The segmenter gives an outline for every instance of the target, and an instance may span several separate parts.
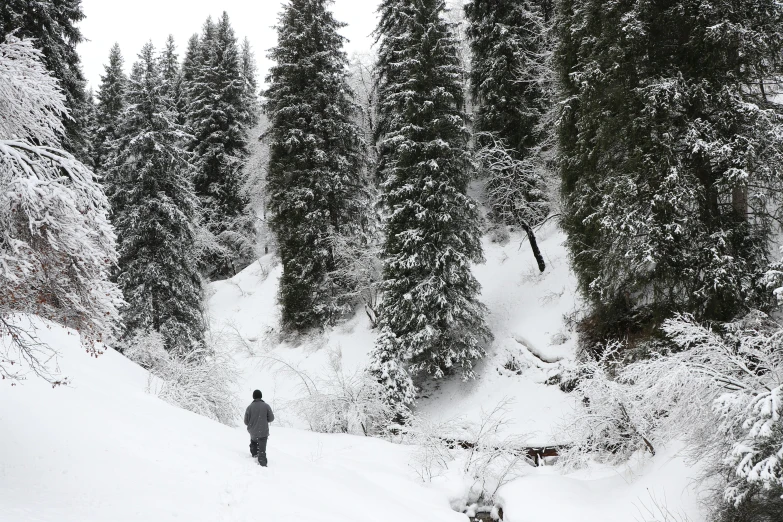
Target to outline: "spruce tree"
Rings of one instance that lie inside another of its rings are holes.
[[[527,232],[548,214],[544,181],[540,169],[525,168],[519,163],[530,158],[531,152],[542,140],[542,130],[538,128],[542,116],[549,106],[549,96],[546,90],[544,62],[548,48],[548,25],[545,20],[545,11],[539,1],[495,0],[471,0],[465,7],[471,52],[470,90],[475,107],[475,127],[477,146],[496,156],[499,148],[507,152],[510,161],[502,162],[493,157],[492,166],[488,169],[487,192],[491,212],[490,217],[497,222],[526,227]]]
[[[176,52],[176,44],[172,35],[169,35],[160,56],[160,64],[165,93],[174,105],[178,107],[181,94],[181,74],[178,54]]]
[[[65,95],[65,104],[70,117],[64,117],[63,121],[66,131],[63,141],[64,148],[81,160],[89,162],[89,156],[87,140],[87,111],[89,111],[85,81],[76,47],[84,39],[77,25],[84,17],[80,0],[3,0],[0,4],[0,42],[5,41],[7,35],[13,33],[16,38],[32,38],[35,46],[43,52],[43,61],[48,70],[59,80]]]
[[[755,278],[766,267],[772,199],[780,197],[782,167],[780,110],[764,93],[779,75],[783,46],[783,8],[772,0],[735,0],[707,5],[696,0],[662,4],[651,0],[621,4],[589,0],[566,0],[559,5],[558,75],[565,101],[558,131],[564,205],[564,225],[579,287],[592,305],[594,321],[585,322],[597,337],[642,335],[675,312],[694,313],[699,319],[728,320],[748,306],[761,306],[765,297]]]
[[[381,199],[386,209],[382,306],[380,324],[382,332],[377,353],[396,352],[396,358],[408,364],[410,373],[429,373],[437,378],[456,371],[466,378],[473,376],[473,363],[484,355],[484,345],[492,338],[484,320],[485,308],[478,300],[480,287],[471,271],[471,264],[483,261],[477,205],[466,193],[470,175],[470,158],[464,110],[464,74],[459,62],[457,42],[452,26],[443,20],[444,0],[385,0],[380,7],[378,73],[382,190]],[[396,381],[400,388],[406,389],[404,376]]]
[[[197,202],[190,179],[189,156],[180,146],[183,132],[176,122],[153,45],[149,43],[144,46],[132,70],[126,96],[127,101],[107,178],[107,190],[112,204],[119,254],[117,281],[129,305],[122,311],[126,329],[126,339],[139,332],[159,332],[164,340],[166,349],[183,354],[203,343],[205,325],[201,310],[202,286],[195,259],[194,242],[197,212]]]
[[[191,147],[195,154],[195,167],[194,184],[201,203],[203,225],[216,240],[216,244],[205,251],[201,260],[202,268],[206,275],[213,278],[233,275],[251,261],[254,252],[252,242],[253,235],[252,222],[247,212],[248,198],[242,189],[244,168],[247,158],[247,105],[246,84],[238,44],[227,14],[223,13],[217,24],[207,21],[204,27],[204,33],[199,41],[199,52],[192,81],[186,88],[188,97],[187,118],[189,129],[194,137]]]
[[[128,79],[123,69],[124,62],[119,45],[115,43],[110,52],[108,65],[104,66],[105,74],[101,76],[101,83],[98,90],[93,143],[95,150],[95,170],[101,174],[106,169],[106,162],[111,152],[111,148],[118,136],[118,132],[121,120],[126,105],[125,94]]]
[[[342,269],[334,251],[341,237],[355,238],[360,232],[367,205],[362,197],[365,187],[362,165],[360,132],[352,119],[354,109],[347,79],[347,58],[342,49],[344,39],[338,32],[343,24],[335,20],[328,7],[330,0],[292,0],[285,4],[277,25],[278,43],[268,56],[277,63],[268,73],[265,110],[270,120],[269,137],[270,156],[267,183],[272,230],[276,235],[283,266],[279,297],[282,309],[282,324],[286,330],[301,331],[333,324],[351,310],[352,302],[346,298],[351,290],[345,281],[333,275]]]
[[[259,122],[261,109],[259,98],[259,88],[257,76],[257,66],[254,55],[249,41],[246,37],[242,42],[241,52],[242,74],[244,82],[244,112],[246,116],[244,123],[250,128],[256,126]]]
[[[193,34],[189,39],[185,53],[180,68],[180,73],[178,81],[176,104],[178,115],[178,123],[186,126],[188,119],[188,109],[190,97],[190,88],[192,87],[198,67],[198,58],[200,45],[198,34]]]

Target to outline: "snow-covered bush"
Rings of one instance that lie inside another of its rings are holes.
[[[395,418],[396,411],[384,398],[382,386],[366,371],[346,372],[342,365],[342,356],[339,349],[330,352],[327,370],[317,375],[312,375],[295,364],[273,353],[257,353],[241,336],[237,335],[237,340],[264,365],[278,373],[285,374],[300,383],[300,397],[280,405],[280,412],[289,409],[305,421],[312,431],[324,433],[344,433],[369,436],[379,436],[387,433]]]
[[[622,375],[613,375],[614,366],[612,361],[621,348],[621,343],[614,343],[606,347],[600,360],[590,359],[567,372],[563,378],[577,383],[573,391],[578,399],[578,410],[572,419],[563,425],[559,437],[567,446],[561,454],[560,462],[567,467],[580,467],[592,458],[612,464],[623,462],[640,449],[655,453],[653,444],[656,410],[653,404],[641,402],[641,397]]]
[[[342,367],[340,351],[330,352],[328,374],[324,377],[308,378],[313,385],[309,390],[309,394],[291,403],[297,413],[306,420],[313,431],[325,433],[345,433],[369,436],[385,434],[394,418],[395,411],[383,398],[381,386],[367,372],[361,371],[346,373]]]
[[[108,202],[94,174],[86,167],[60,148],[60,139],[64,131],[61,118],[67,116],[63,94],[54,78],[45,70],[41,54],[30,42],[8,35],[0,45],[0,290],[0,335],[7,337],[15,348],[4,355],[11,357],[0,366],[0,373],[6,378],[19,378],[19,373],[8,370],[6,364],[27,360],[28,366],[38,375],[49,378],[43,367],[42,357],[55,355],[50,348],[28,342],[7,319],[13,314],[33,314],[78,331],[86,348],[91,351],[97,350],[95,342],[108,342],[115,335],[119,320],[118,307],[123,301],[117,286],[109,281],[109,272],[117,259],[114,233],[108,221]]]
[[[129,358],[150,371],[151,377],[148,390],[167,402],[230,426],[235,426],[240,412],[237,402],[234,387],[239,373],[231,356],[208,341],[207,347],[201,346],[184,355],[174,354],[165,350],[162,335],[157,332],[137,332],[129,341],[123,353]]]
[[[783,259],[778,263],[773,264],[763,277],[762,282],[770,289],[771,289],[779,304],[783,305]],[[783,253],[783,248],[781,248],[781,253]]]
[[[411,466],[423,481],[430,482],[435,478],[444,475],[455,475],[461,478],[465,487],[457,507],[463,510],[475,503],[480,508],[493,508],[498,490],[504,485],[519,477],[530,464],[526,455],[526,439],[524,435],[512,435],[507,433],[509,400],[504,400],[488,411],[483,411],[477,423],[466,422],[460,419],[437,422],[422,416],[414,416],[404,431],[407,441],[417,446]]]
[[[624,367],[610,368],[606,360],[581,364],[577,392],[582,399],[576,418],[566,431],[572,445],[564,461],[574,463],[594,456],[617,462],[629,457],[635,449],[654,450],[655,446],[676,439],[684,440],[693,459],[700,462],[712,478],[719,477],[727,480],[721,497],[736,508],[752,497],[783,493],[783,327],[764,313],[752,312],[740,321],[722,325],[719,332],[699,324],[690,316],[678,316],[665,322],[662,329],[674,345],[671,349],[654,351],[649,358]]]

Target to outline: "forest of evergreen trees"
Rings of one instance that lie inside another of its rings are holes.
[[[287,0],[276,24],[278,39],[262,91],[249,41],[239,42],[227,14],[206,21],[180,51],[174,39],[141,48],[129,68],[118,44],[111,49],[96,93],[87,92],[78,56],[80,0],[5,0],[0,7],[0,282],[0,331],[14,329],[4,318],[18,312],[35,313],[78,329],[88,339],[115,340],[120,349],[144,333],[158,333],[167,351],[182,356],[205,347],[206,322],[202,311],[205,282],[231,277],[257,259],[258,229],[268,226],[283,269],[279,292],[282,330],[290,337],[334,326],[364,307],[378,333],[369,370],[403,419],[422,379],[452,376],[469,380],[492,340],[472,265],[483,262],[481,235],[495,226],[524,231],[541,270],[547,269],[534,237],[542,223],[555,218],[564,230],[584,305],[578,324],[583,359],[625,364],[691,349],[699,340],[683,341],[672,324],[707,325],[737,348],[751,337],[737,322],[761,313],[766,319],[753,335],[781,330],[772,313],[783,295],[778,252],[783,190],[783,112],[778,93],[783,62],[783,6],[772,0],[677,1],[523,0],[471,0],[448,17],[446,0],[383,0],[379,3],[374,62],[349,59],[329,0]],[[766,520],[779,508],[783,482],[750,479],[727,499],[726,520]],[[260,138],[269,155],[260,173],[251,171],[251,143]],[[780,421],[753,443],[770,448],[783,438]],[[763,356],[750,354],[751,371],[763,376],[781,367],[760,367]],[[50,195],[22,190],[33,181],[53,187]],[[484,189],[478,202],[468,188],[476,179]],[[767,467],[783,476],[781,458]],[[23,337],[17,337],[21,351],[34,349]]]

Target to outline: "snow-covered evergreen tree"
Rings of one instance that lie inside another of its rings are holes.
[[[67,116],[63,114],[63,121],[66,131],[62,139],[64,149],[73,154],[81,161],[89,161],[88,153],[86,112],[89,108],[86,93],[86,82],[81,68],[79,55],[75,47],[84,39],[77,24],[85,17],[79,0],[36,1],[30,0],[4,0],[0,5],[0,42],[5,41],[8,35],[13,34],[16,38],[30,39],[37,48],[42,51],[44,65],[59,81],[65,97]]]
[[[525,168],[525,161],[533,156],[544,132],[539,126],[542,116],[547,110],[550,102],[546,62],[548,55],[549,27],[545,20],[545,13],[537,0],[471,0],[464,8],[468,20],[467,35],[470,41],[471,55],[470,90],[475,106],[475,127],[477,147],[485,155],[506,155],[515,163],[492,161],[481,166],[487,175],[486,193],[491,212],[490,216],[495,222],[524,227],[528,233],[549,213],[542,169]]]
[[[261,111],[259,96],[258,73],[255,57],[249,41],[246,37],[242,42],[241,53],[242,75],[244,82],[244,112],[246,116],[244,123],[248,128],[252,128],[258,125]]]
[[[127,77],[123,69],[124,62],[119,45],[115,43],[110,52],[108,65],[104,66],[105,74],[101,76],[101,83],[98,90],[97,99],[95,130],[93,138],[95,150],[95,165],[96,171],[101,172],[105,171],[107,158],[110,154],[112,145],[118,136],[118,129],[125,107],[125,91],[127,87]]]
[[[484,355],[484,346],[492,337],[484,322],[485,308],[478,300],[479,285],[471,271],[471,264],[483,261],[477,205],[466,193],[470,175],[470,159],[464,111],[464,74],[458,59],[458,43],[449,24],[443,20],[444,2],[440,0],[385,0],[380,7],[378,73],[380,165],[383,182],[381,199],[386,209],[383,282],[380,326],[394,335],[393,348],[381,345],[377,353],[383,354],[392,348],[398,353],[384,356],[374,364],[393,358],[406,362],[413,374],[425,372],[439,378],[454,371],[466,378],[473,376],[473,363]]]
[[[351,310],[353,303],[345,297],[353,289],[345,287],[346,282],[332,276],[340,269],[334,248],[335,236],[356,237],[360,234],[366,212],[365,185],[362,164],[360,131],[352,119],[354,108],[347,80],[347,58],[342,50],[344,39],[338,31],[344,25],[335,20],[329,9],[330,0],[291,0],[285,4],[277,25],[278,43],[268,56],[277,63],[269,71],[265,110],[270,120],[269,130],[270,156],[267,184],[272,229],[276,236],[283,267],[280,289],[283,327],[290,330],[301,331],[333,324]]]
[[[7,35],[0,45],[0,289],[0,336],[4,338],[0,355],[0,377],[13,379],[19,377],[15,363],[25,361],[31,370],[47,378],[57,379],[47,372],[45,362],[51,358],[51,353],[13,319],[15,313],[33,314],[77,330],[86,348],[93,350],[95,341],[110,342],[119,327],[118,307],[123,303],[119,290],[109,279],[109,273],[117,258],[114,233],[108,221],[109,204],[93,173],[69,154],[60,149],[60,138],[66,133],[61,120],[67,115],[66,100],[56,80],[44,67],[42,54],[34,48],[32,42]]]
[[[175,107],[179,107],[182,84],[179,57],[176,51],[176,44],[174,40],[173,35],[169,35],[159,58],[161,71],[166,97],[169,98]]]
[[[237,40],[227,14],[223,13],[217,24],[207,21],[200,42],[193,79],[185,87],[188,96],[187,119],[189,130],[194,136],[191,147],[195,154],[195,166],[194,185],[202,207],[202,224],[215,239],[214,243],[204,250],[201,257],[202,270],[210,277],[223,277],[234,274],[250,262],[254,254],[252,220],[247,213],[248,197],[242,192],[244,165],[247,159],[247,124],[250,119],[247,110],[246,80]],[[192,71],[185,70],[187,77]]]
[[[404,414],[409,406],[414,405],[416,394],[416,389],[405,362],[401,357],[402,351],[398,345],[396,337],[386,326],[380,333],[370,357],[369,373],[381,385],[384,400],[395,407],[398,412]]]
[[[559,81],[564,101],[559,127],[560,166],[564,199],[564,225],[579,286],[592,305],[599,337],[647,331],[675,311],[691,312],[701,319],[729,320],[750,305],[760,305],[769,298],[756,281],[767,265],[770,218],[782,191],[783,154],[780,109],[766,94],[771,85],[777,83],[783,51],[783,6],[772,0],[735,0],[707,5],[694,0],[661,5],[651,0],[624,4],[587,0],[567,0],[560,4],[557,57]]]
[[[186,135],[176,122],[176,115],[166,94],[166,88],[153,45],[149,42],[143,48],[132,70],[126,96],[127,102],[106,181],[113,209],[113,221],[117,231],[119,259],[117,280],[128,304],[123,313],[128,339],[142,332],[160,332],[167,350],[186,353],[203,344],[205,325],[201,307],[203,294],[194,245],[198,203],[190,180],[189,155],[179,147]]]

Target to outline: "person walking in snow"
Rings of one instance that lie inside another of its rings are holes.
[[[267,467],[267,458],[266,454],[267,442],[269,434],[269,425],[274,419],[274,415],[270,406],[262,400],[262,394],[260,390],[253,391],[253,402],[247,407],[244,418],[244,423],[251,438],[250,447],[251,456],[258,458],[259,465]]]

